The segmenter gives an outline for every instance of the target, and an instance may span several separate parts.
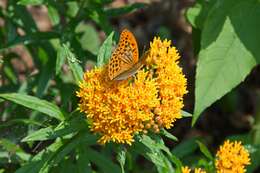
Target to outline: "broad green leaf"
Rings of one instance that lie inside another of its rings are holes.
[[[56,67],[55,69],[56,75],[60,73],[62,66],[65,62],[66,56],[66,52],[63,46],[60,46],[57,52]]]
[[[23,5],[40,5],[45,1],[43,0],[20,0],[18,3],[18,4]]]
[[[199,145],[200,150],[206,157],[212,161],[214,160],[213,156],[212,155],[208,149],[202,142],[198,141],[195,142]]]
[[[111,55],[112,50],[113,38],[114,32],[111,32],[110,34],[104,42],[100,48],[98,53],[97,62],[97,66],[100,67],[107,63],[108,62]]]
[[[56,25],[59,24],[60,20],[59,14],[56,8],[50,5],[48,5],[48,15],[52,23],[52,25]]]
[[[162,129],[161,132],[163,135],[170,139],[174,141],[178,141],[178,138],[173,135],[166,130],[164,129]]]
[[[196,72],[195,103],[194,114],[192,124],[194,124],[203,110],[219,99],[244,80],[245,78],[260,59],[260,52],[257,46],[260,39],[260,20],[257,19],[260,14],[260,3],[254,0],[250,0],[246,1],[242,0],[231,0],[227,1],[223,0],[219,0],[212,8],[205,22],[202,33],[201,48]]]
[[[73,75],[75,79],[76,83],[78,83],[78,82],[83,80],[83,70],[81,66],[79,64],[80,62],[72,52],[70,51],[68,46],[64,44],[63,43],[63,47],[66,53],[66,57],[71,70],[72,70]]]
[[[9,93],[7,94],[0,94],[0,97],[7,100],[11,101],[15,103],[31,109],[34,110],[35,110],[50,116],[59,120],[62,121],[65,119],[63,114],[59,108],[54,104],[44,100],[39,99],[39,98],[28,95],[15,93]]]

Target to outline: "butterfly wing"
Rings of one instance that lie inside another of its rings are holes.
[[[139,56],[138,52],[138,48],[137,43],[134,36],[131,32],[126,29],[124,29],[121,34],[120,37],[119,43],[117,47],[113,53],[111,58],[110,59],[108,67],[108,73],[110,80],[112,80],[122,73],[132,68],[138,61]]]
[[[129,69],[121,73],[114,78],[114,80],[124,80],[128,78],[128,77],[133,75],[144,65],[147,58],[150,52],[148,51],[146,51],[142,56],[140,59],[140,61],[133,65],[134,66]]]

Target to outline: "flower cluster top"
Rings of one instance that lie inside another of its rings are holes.
[[[140,133],[146,133],[149,131],[159,132],[161,128],[171,128],[174,122],[181,117],[181,110],[183,107],[183,95],[187,93],[186,86],[186,79],[178,63],[180,57],[175,47],[171,47],[171,41],[166,40],[162,41],[158,38],[154,38],[153,42],[150,43],[150,48],[148,52],[144,68],[138,71],[136,75],[125,80],[119,81],[110,81],[107,74],[107,66],[92,69],[84,74],[84,79],[80,84],[80,88],[76,95],[80,98],[79,109],[85,113],[90,123],[90,130],[101,135],[99,142],[102,144],[112,141],[118,143],[126,143],[130,145],[134,140],[134,135]]]

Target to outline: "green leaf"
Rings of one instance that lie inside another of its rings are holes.
[[[13,154],[14,154],[20,158],[21,160],[25,161],[29,161],[29,160],[31,156],[31,155],[24,152],[22,148],[19,148],[21,147],[17,145],[7,139],[2,138],[1,140],[0,138],[0,146],[2,146],[2,148],[6,151],[8,151],[8,153]]]
[[[82,145],[79,148],[78,157],[77,161],[78,173],[89,173],[93,172],[91,171],[91,167],[90,162],[88,158],[89,156],[87,152],[86,148],[84,144],[80,144]]]
[[[72,1],[70,2],[66,2],[66,3],[68,7],[68,10],[67,8],[66,12],[69,17],[75,17],[76,16],[79,9],[79,5],[76,1]]]
[[[164,129],[162,129],[161,132],[163,135],[170,139],[174,141],[178,141],[178,138],[173,135],[166,130]]]
[[[49,127],[40,129],[30,134],[24,138],[23,137],[22,142],[35,141],[41,141],[53,139],[64,136],[70,134],[72,134],[84,129],[87,129],[87,124],[84,117],[77,117],[68,122],[63,122],[59,124],[56,128]]]
[[[260,21],[258,17],[260,14],[260,6],[259,2],[252,0],[245,1],[243,0],[231,0],[227,1],[223,0],[219,0],[212,8],[205,22],[202,33],[201,48],[196,72],[195,103],[194,114],[192,122],[193,125],[203,110],[219,99],[244,80],[245,78],[260,59],[260,52],[257,46],[260,39]]]
[[[72,71],[73,75],[75,79],[76,83],[78,83],[78,82],[83,80],[83,70],[81,66],[79,64],[80,61],[78,60],[74,54],[70,51],[68,46],[64,44],[63,45],[64,50],[66,53],[66,57],[68,61],[69,66]]]
[[[31,96],[23,94],[13,93],[9,93],[7,94],[0,94],[0,97],[7,100],[11,101],[15,103],[31,109],[34,110],[35,110],[50,116],[59,120],[62,121],[65,119],[63,114],[57,106],[47,101],[39,99],[36,97]]]
[[[60,20],[59,14],[57,10],[57,9],[50,5],[48,5],[48,16],[49,16],[52,23],[52,25],[56,25],[59,24]]]
[[[124,168],[126,157],[126,149],[121,147],[119,153],[118,151],[117,159],[120,164],[121,169],[121,173],[125,173]]]
[[[201,142],[200,141],[196,141],[196,142],[199,146],[200,150],[206,157],[212,161],[214,161],[214,159],[212,155],[205,145]]]
[[[198,145],[196,145],[196,140],[198,140],[198,138],[196,137],[189,139],[182,142],[173,148],[172,152],[176,157],[181,159],[182,158],[189,155],[195,151],[198,147]]]
[[[34,32],[36,33],[32,33],[22,36],[18,36],[13,40],[7,43],[7,45],[3,47],[1,45],[0,48],[0,52],[8,48],[10,48],[17,45],[18,44],[22,44],[27,45],[31,43],[34,43],[46,40],[51,40],[49,39],[58,38],[60,35],[58,33],[52,32]]]
[[[188,112],[181,110],[181,113],[183,117],[192,117],[192,114]]]
[[[100,168],[102,168],[100,169],[104,171],[102,172],[107,172],[109,169],[109,172],[118,173],[120,173],[120,168],[109,159],[103,155],[102,155],[96,151],[90,148],[89,149],[88,147],[87,152],[89,156],[89,160],[94,163]]]
[[[82,22],[76,28],[76,33],[81,33],[79,34],[83,36],[80,36],[79,41],[80,42],[83,49],[88,51],[95,55],[97,55],[98,49],[100,45],[100,41],[98,32],[96,30],[92,25],[86,24]]]
[[[43,4],[44,0],[21,0],[17,3],[20,5],[39,5]]]
[[[112,32],[112,27],[110,23],[109,22],[108,16],[105,13],[103,9],[104,8],[100,6],[98,7],[94,6],[96,7],[90,7],[86,9],[88,10],[87,13],[89,18],[93,20],[96,24],[100,26],[102,29],[107,35]]]
[[[67,140],[57,140],[52,144],[40,152],[31,159],[31,161],[16,171],[16,173],[47,173],[52,167],[56,165],[65,158],[66,154],[67,155],[75,149],[80,145],[84,144],[86,148],[86,146],[92,145],[96,143],[96,136],[86,133],[80,133]]]
[[[166,171],[164,170],[169,170],[165,172],[175,172],[174,171],[169,161],[170,161],[177,165],[177,169],[178,173],[180,171],[178,166],[180,162],[176,161],[179,160],[174,156],[172,154],[169,149],[165,146],[163,140],[160,138],[156,139],[158,140],[153,140],[153,139],[146,135],[142,135],[142,137],[139,137],[139,141],[137,142],[136,142],[134,150],[141,154],[148,159],[152,161],[155,165],[159,173],[160,172],[164,172]],[[164,155],[164,153],[162,151],[166,152],[167,155]]]
[[[112,49],[113,38],[114,32],[111,32],[110,34],[104,42],[100,48],[98,54],[97,61],[97,65],[98,67],[102,66],[108,62],[111,55]]]
[[[216,1],[212,0],[207,1],[203,0],[197,0],[194,6],[190,8],[186,11],[186,17],[190,24],[195,28],[197,28],[202,29],[209,12],[212,7]]]
[[[7,128],[5,127],[11,126],[15,124],[22,123],[20,124],[32,125],[43,126],[43,124],[39,122],[35,121],[31,119],[10,119],[10,120],[5,122],[1,124],[0,125],[0,129],[3,128]]]
[[[56,69],[55,67],[55,69],[56,75],[60,73],[62,66],[65,62],[66,57],[66,53],[65,49],[61,46],[60,46],[57,52]]]
[[[132,4],[123,6],[123,7],[118,8],[114,8],[105,10],[105,14],[110,17],[115,17],[129,13],[133,12],[141,8],[144,8],[146,4],[144,3],[134,3]]]

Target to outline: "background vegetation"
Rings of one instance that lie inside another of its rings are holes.
[[[179,172],[181,165],[201,166],[210,172],[213,168],[213,156],[217,148],[226,138],[241,140],[250,152],[252,163],[248,168],[248,172],[259,172],[260,157],[260,83],[259,72],[260,52],[259,46],[260,40],[260,0],[200,0],[196,1],[188,0],[177,1],[169,0],[162,1],[154,0],[147,1],[77,0],[58,1],[50,0],[1,0],[0,5],[0,136],[0,172],[32,173],[39,172],[124,172]],[[103,147],[96,144],[97,137],[89,132],[85,117],[77,111],[77,99],[75,95],[78,81],[82,79],[83,71],[104,63],[110,57],[106,50],[111,50],[113,41],[110,34],[113,30],[117,41],[119,31],[124,28],[129,28],[136,36],[141,53],[155,35],[172,40],[181,53],[181,65],[188,79],[188,87],[189,93],[185,99],[185,115],[193,114],[192,118],[184,118],[178,121],[171,131],[162,135],[139,138],[133,146],[125,148],[119,145],[109,144]]]

